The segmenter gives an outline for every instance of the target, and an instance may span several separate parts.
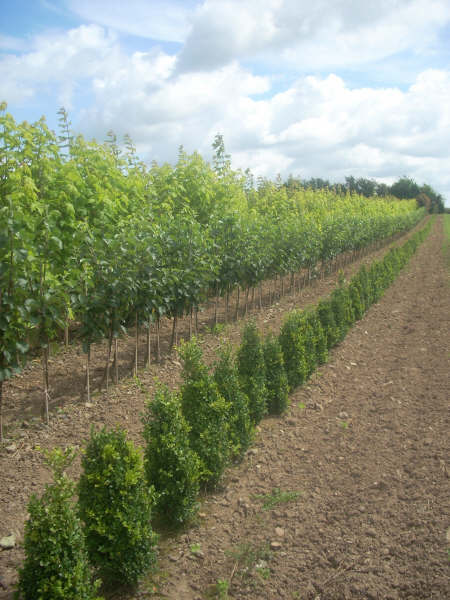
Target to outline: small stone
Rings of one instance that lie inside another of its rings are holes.
[[[276,541],[272,541],[270,544],[270,548],[273,550],[277,550],[281,549],[282,545],[280,542]]]
[[[258,450],[255,448],[253,448],[248,451],[249,456],[250,455],[256,455],[258,454]]]
[[[206,518],[207,515],[205,514],[207,513],[199,512],[198,514],[199,518]]]
[[[17,448],[18,447],[14,444],[12,444],[8,446],[4,449],[9,453],[11,454],[15,452],[16,452]]]
[[[93,408],[94,405],[92,403],[88,402],[87,402],[83,405],[87,408],[89,408],[87,409]]]
[[[4,549],[5,550],[14,548],[16,543],[16,538],[12,533],[10,536],[6,536],[0,539],[0,548]]]
[[[372,528],[368,528],[366,531],[366,535],[370,537],[375,538],[377,537],[377,534],[376,530]]]
[[[276,527],[275,530],[276,535],[279,537],[284,537],[285,533],[285,531],[284,529],[280,527]]]
[[[338,417],[341,419],[347,419],[348,417],[348,413],[344,411],[343,411],[339,413]]]

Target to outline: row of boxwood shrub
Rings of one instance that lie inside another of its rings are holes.
[[[72,450],[56,450],[46,455],[47,462],[53,472],[53,482],[47,485],[42,498],[33,496],[29,504],[30,517],[25,526],[25,562],[19,573],[18,594],[26,600],[92,600],[96,598],[101,579],[108,584],[134,585],[155,562],[157,537],[152,528],[152,520],[174,526],[190,521],[197,511],[199,490],[216,486],[228,464],[242,456],[251,443],[255,427],[266,414],[281,414],[288,407],[288,392],[305,382],[317,366],[327,361],[329,350],[343,339],[354,322],[362,317],[369,307],[380,298],[429,231],[430,223],[402,246],[390,250],[383,259],[360,269],[348,283],[342,279],[331,295],[308,310],[293,310],[285,320],[278,337],[270,333],[264,340],[252,320],[245,325],[241,344],[235,355],[229,346],[222,347],[212,371],[204,363],[200,345],[196,339],[183,343],[179,350],[183,363],[183,383],[177,393],[159,384],[153,398],[149,400],[142,418],[144,443],[143,452],[127,439],[123,429],[93,431],[82,458],[82,473],[77,487],[64,473],[75,457]],[[78,491],[78,502],[73,501],[74,491]]]

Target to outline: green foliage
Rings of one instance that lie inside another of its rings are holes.
[[[179,351],[184,363],[183,375],[184,381],[181,390],[181,401],[183,413],[190,427],[189,436],[191,447],[198,455],[202,463],[201,482],[209,486],[213,486],[217,484],[229,460],[231,449],[230,445],[229,424],[230,406],[220,393],[216,383],[210,375],[206,366],[202,361],[202,351],[194,337],[190,342],[183,343]]]
[[[213,376],[220,393],[230,406],[230,416],[229,420],[230,428],[230,438],[232,449],[232,454],[236,457],[240,456],[249,448],[253,435],[253,429],[249,412],[249,402],[248,398],[242,390],[239,383],[239,376],[230,345],[222,348],[219,354],[219,358],[216,363]]]
[[[355,317],[355,320],[359,320],[363,317],[365,310],[365,304],[363,296],[363,292],[361,284],[358,277],[352,279],[349,285],[349,293],[352,306],[353,313]]]
[[[284,491],[279,488],[274,488],[271,493],[262,495],[255,495],[255,499],[262,500],[263,504],[262,506],[263,510],[271,510],[280,504],[284,504],[296,500],[300,496],[300,492],[296,491]]]
[[[65,471],[73,461],[75,455],[73,449],[69,448],[63,451],[56,449],[46,455],[46,462],[53,473],[53,483],[47,484],[41,498],[32,495],[28,506],[29,518],[25,525],[24,545],[25,555],[24,565],[19,572],[18,592],[24,600],[93,600],[100,584],[99,580],[93,582],[81,524],[72,501],[75,489],[74,483],[66,476]]]
[[[252,321],[248,321],[245,325],[242,336],[242,342],[237,353],[237,360],[239,377],[242,389],[249,399],[249,411],[251,420],[253,424],[257,424],[267,412],[267,398],[266,379],[263,346],[256,324]]]
[[[281,414],[287,409],[289,402],[289,391],[287,375],[284,366],[284,362],[282,350],[279,341],[273,334],[269,334],[265,339],[264,346],[264,353],[266,380],[268,413],[270,414]]]
[[[92,564],[97,567],[105,582],[129,585],[135,585],[138,580],[156,560],[155,552],[156,536],[152,531],[150,523],[153,491],[146,486],[142,456],[132,443],[126,440],[126,432],[120,429],[109,431],[104,428],[96,433],[93,428],[82,462],[83,471],[79,483],[79,507],[81,519],[84,523],[88,551]]]
[[[279,341],[282,349],[286,373],[288,379],[289,389],[292,390],[301,385],[306,381],[308,374],[308,359],[306,349],[306,345],[304,323],[304,316],[302,312],[294,309],[285,319],[280,332]]]
[[[327,360],[328,356],[326,335],[319,318],[316,310],[311,309],[304,312],[305,339],[308,365],[308,375],[310,375],[319,364],[324,364]]]
[[[320,300],[316,308],[316,312],[325,336],[326,346],[329,351],[338,341],[339,337],[339,331],[337,327],[332,304],[330,299]]]
[[[345,285],[341,284],[333,291],[330,298],[336,325],[338,332],[338,341],[342,341],[345,337],[348,331],[355,319],[350,294],[348,289]]]
[[[148,486],[155,488],[155,512],[161,520],[171,525],[178,525],[190,519],[195,513],[197,509],[201,463],[197,455],[192,451],[189,441],[189,427],[181,411],[180,399],[165,386],[159,385],[153,399],[147,403],[146,410],[143,416],[144,430],[143,435],[146,442],[144,463]]]

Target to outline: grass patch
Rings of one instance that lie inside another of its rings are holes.
[[[263,501],[262,510],[270,510],[279,505],[290,502],[296,499],[300,496],[300,492],[296,491],[283,491],[278,488],[274,488],[270,494],[263,494],[254,496],[255,499]]]

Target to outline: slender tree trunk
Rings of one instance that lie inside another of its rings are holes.
[[[262,293],[262,282],[260,282],[258,288],[259,286],[259,308],[261,312],[263,310]]]
[[[226,295],[225,319],[225,322],[228,323],[229,317],[229,305],[230,293],[230,289],[228,285]]]
[[[87,398],[87,402],[91,402],[90,387],[90,361],[91,347],[89,343],[88,346],[87,352],[86,369],[86,382]]]
[[[255,287],[253,286],[252,285],[252,289],[251,304],[252,308],[254,308],[255,291]]]
[[[160,343],[160,319],[159,315],[158,315],[156,323],[156,338],[157,336],[156,343],[156,348],[157,362],[159,363],[161,362]]]
[[[112,326],[111,326],[109,338],[108,343],[107,360],[103,379],[100,387],[104,386],[103,385],[103,383],[106,379],[106,391],[108,391],[109,387],[110,364],[111,354],[112,345],[113,339],[113,331]]]
[[[284,297],[284,276],[281,276],[281,297]]]
[[[151,362],[151,317],[148,318],[147,327],[147,334],[146,345],[147,349],[146,356],[146,367],[149,367]]]
[[[238,284],[237,290],[237,294],[235,312],[235,321],[237,321],[239,316],[239,312],[240,294],[240,287]]]
[[[135,351],[134,370],[134,374],[137,378],[138,372],[138,356],[139,334],[139,315],[138,311],[136,311],[135,318],[135,328],[136,326],[135,335]]]
[[[115,378],[115,384],[118,384],[119,379],[118,362],[118,339],[117,336],[114,340],[114,362],[115,370],[114,368]]]
[[[65,323],[64,332],[64,340],[65,348],[67,349],[69,345],[69,326],[68,322]]]
[[[214,316],[214,325],[217,325],[218,321],[218,313],[219,295],[218,288],[217,288],[215,301]]]
[[[3,429],[3,381],[2,379],[0,382],[0,443],[4,442]]]
[[[247,286],[246,291],[245,299],[244,312],[244,316],[248,315],[247,314],[248,307],[249,291],[250,290],[249,286]]]
[[[195,314],[195,330],[196,336],[198,333],[198,306],[196,305],[194,310]]]
[[[190,341],[192,337],[193,321],[193,306],[190,307],[189,318],[189,339]]]
[[[173,324],[171,340],[170,347],[170,352],[171,352],[176,344],[177,326],[177,316],[175,313],[175,316],[173,318]]]
[[[48,343],[43,350],[42,363],[43,371],[44,393],[44,419],[47,425],[49,424],[49,385],[48,362],[49,351],[48,348]]]

